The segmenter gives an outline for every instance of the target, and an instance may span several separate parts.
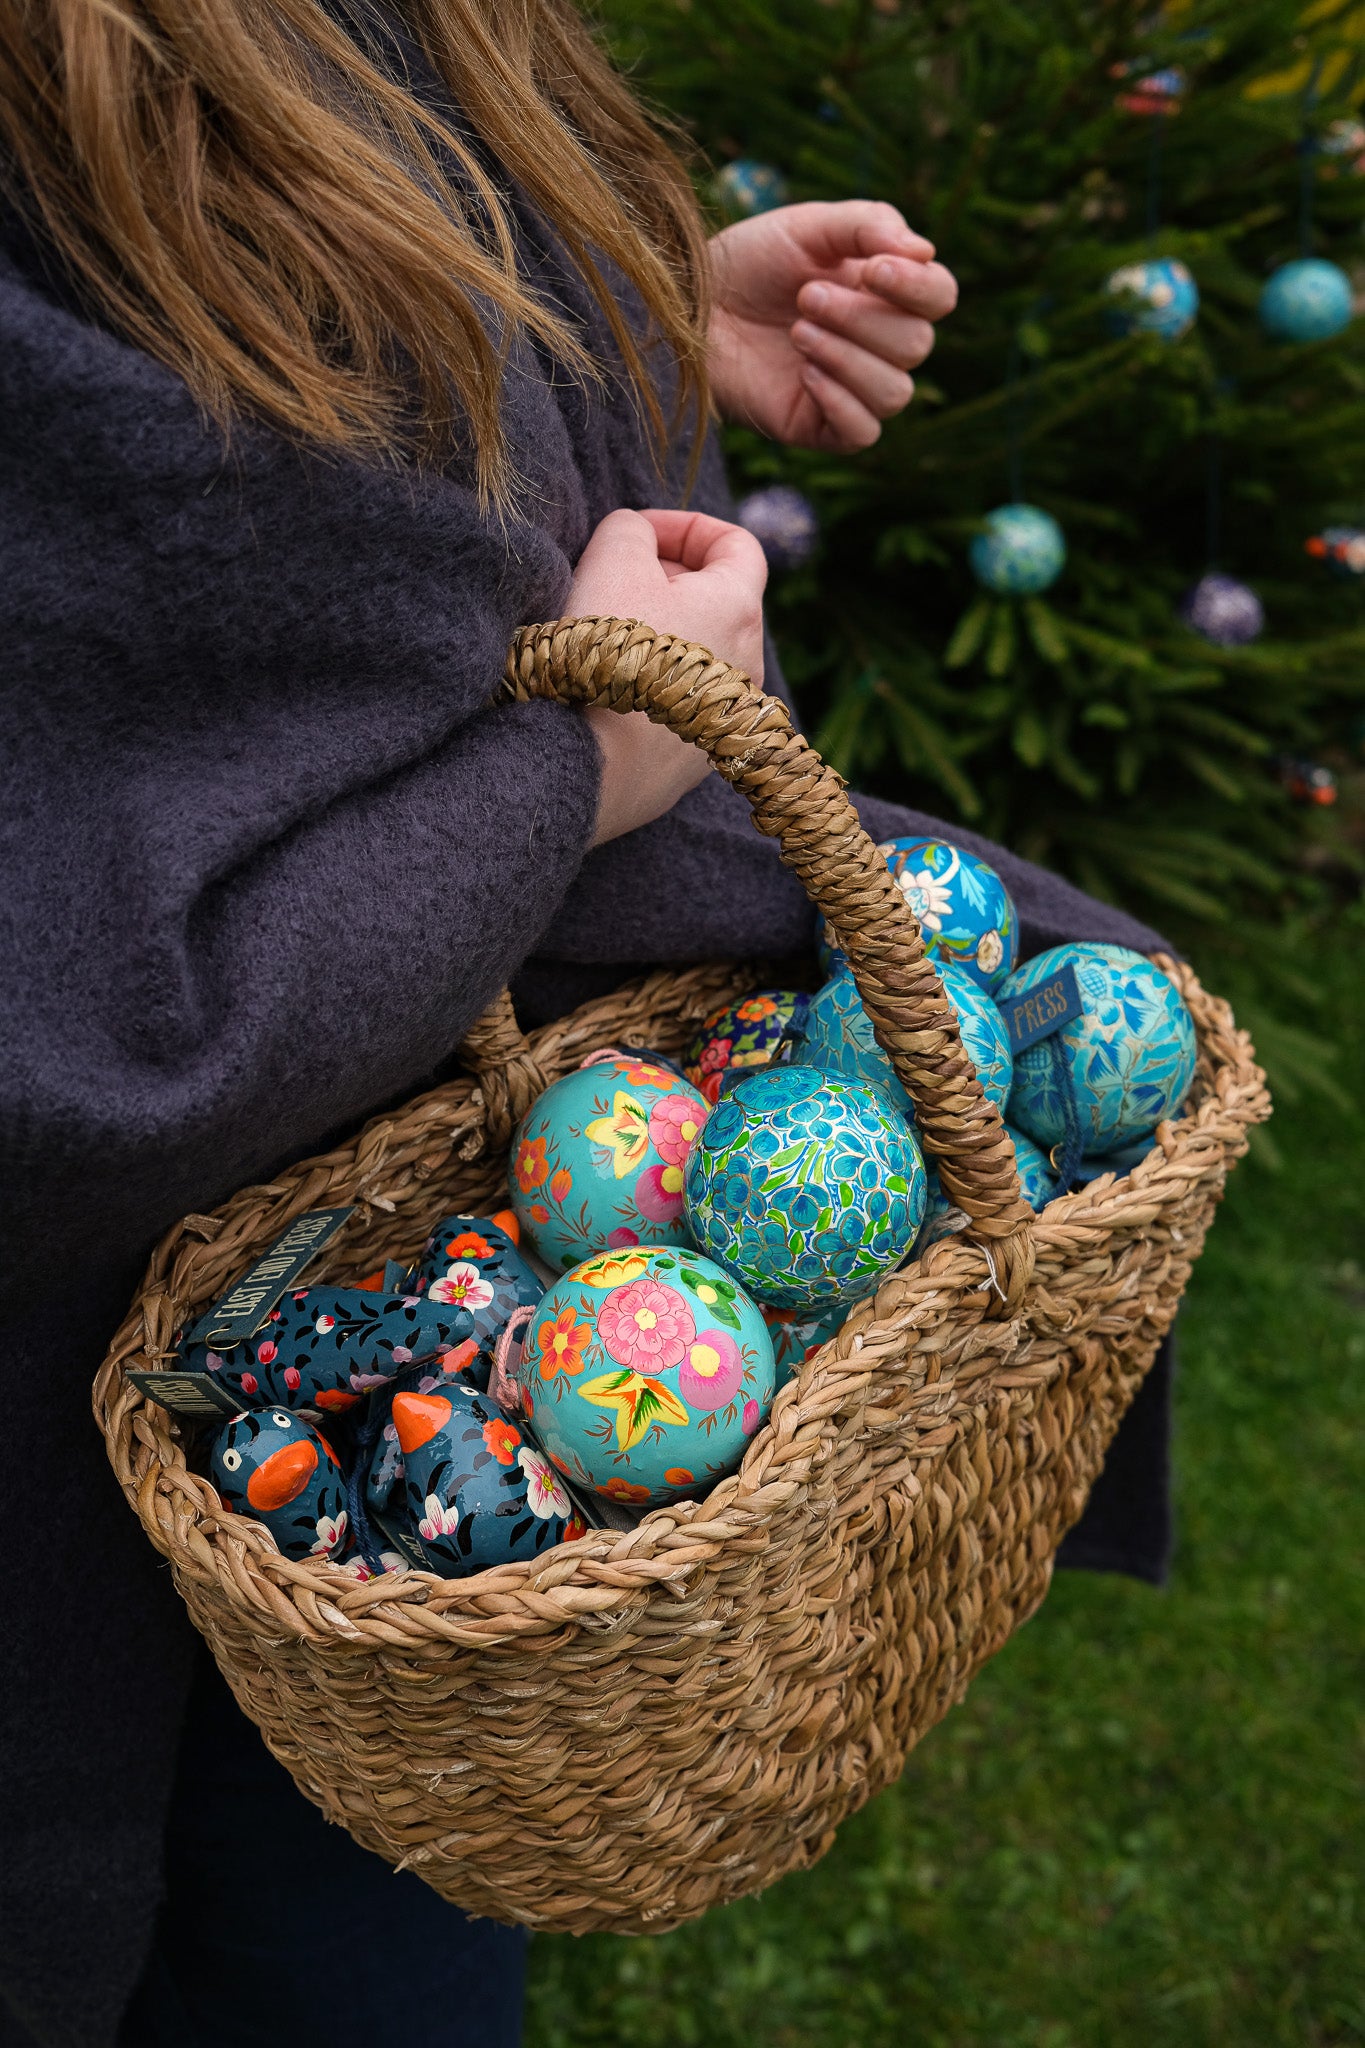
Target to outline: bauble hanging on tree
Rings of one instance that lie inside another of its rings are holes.
[[[789,196],[785,177],[776,167],[749,158],[738,158],[723,167],[714,180],[718,197],[727,212],[736,216],[749,216],[775,209],[786,204]]]
[[[1305,343],[1328,339],[1345,330],[1353,315],[1353,293],[1349,277],[1339,266],[1319,258],[1303,258],[1280,266],[1269,278],[1260,295],[1258,310],[1262,328],[1271,339],[1291,343]]]
[[[1197,316],[1200,302],[1197,285],[1187,266],[1177,259],[1165,258],[1126,265],[1111,273],[1106,287],[1116,302],[1107,315],[1110,327],[1119,334],[1153,333],[1168,341],[1180,340],[1191,328]]]
[[[800,566],[811,557],[819,537],[819,520],[814,507],[804,494],[791,486],[779,484],[754,491],[740,501],[736,510],[737,521],[759,539],[770,567],[781,570]]]
[[[1066,561],[1066,542],[1060,525],[1048,512],[1027,503],[1012,503],[997,508],[986,516],[981,531],[973,538],[969,551],[970,566],[978,582],[989,590],[1001,595],[1034,595],[1046,590],[1056,581]]]
[[[1342,526],[1330,526],[1305,542],[1305,551],[1314,558],[1323,561],[1333,575],[1343,580],[1365,576],[1365,530]]]
[[[1353,118],[1344,118],[1333,121],[1318,142],[1319,153],[1329,161],[1322,166],[1323,174],[1332,177],[1343,171],[1359,176],[1365,174],[1365,125]]]
[[[1179,610],[1185,623],[1216,646],[1229,647],[1246,645],[1259,637],[1265,625],[1264,609],[1258,596],[1248,586],[1221,572],[1208,572],[1187,594]]]

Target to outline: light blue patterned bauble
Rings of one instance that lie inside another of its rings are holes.
[[[803,1040],[793,1053],[791,1064],[809,1066],[872,1086],[903,1113],[914,1114],[911,1099],[874,1034],[872,1024],[862,1004],[851,970],[846,967],[825,984],[810,1003]],[[988,1098],[1003,1108],[1012,1084],[1012,1053],[1002,1017],[990,997],[964,968],[947,961],[939,966],[944,989],[957,1018],[965,1050],[977,1072]]]
[[[1186,266],[1176,259],[1160,259],[1121,266],[1110,275],[1106,287],[1116,302],[1107,315],[1112,330],[1120,334],[1151,333],[1172,342],[1182,338],[1194,324],[1199,308],[1199,293],[1194,278]]]
[[[785,178],[776,167],[751,159],[739,158],[724,166],[717,175],[715,183],[718,196],[725,209],[734,214],[749,216],[776,209],[788,203],[788,189]]]
[[[1013,1147],[1023,1198],[1036,1213],[1044,1208],[1059,1192],[1057,1177],[1048,1154],[1021,1131],[1005,1125]]]
[[[804,1316],[794,1311],[764,1307],[762,1311],[773,1342],[777,1391],[796,1378],[806,1358],[836,1335],[851,1311],[849,1306],[841,1304],[812,1316]]]
[[[993,991],[1014,966],[1018,951],[1018,920],[1013,901],[996,871],[986,862],[947,841],[906,837],[885,841],[877,847],[920,927],[925,949],[939,965],[950,963],[963,968],[987,992]],[[847,955],[831,944],[823,918],[817,920],[816,953],[827,976],[834,976],[848,967]]]
[[[668,1501],[709,1485],[735,1469],[772,1403],[775,1379],[772,1341],[760,1310],[715,1262],[686,1249],[644,1248],[604,1254],[573,1269],[548,1292],[533,1317],[516,1374],[527,1418],[554,1465],[574,1482],[626,1503]]]
[[[1040,508],[1022,502],[1000,506],[987,515],[983,529],[970,541],[969,564],[979,583],[992,592],[1004,595],[1032,595],[1048,589],[1062,572],[1066,559],[1066,543],[1059,523]]]
[[[686,1177],[686,1214],[696,1241],[762,1303],[812,1314],[827,1306],[856,1301],[874,1290],[883,1274],[901,1261],[913,1242],[925,1207],[925,1173],[918,1141],[907,1121],[870,1087],[788,1065],[744,1076],[719,1102],[692,1151]]]
[[[1065,1140],[1065,1105],[1055,1074],[1051,1045],[1061,1042],[1081,1123],[1084,1154],[1102,1154],[1146,1136],[1181,1106],[1196,1070],[1196,1039],[1191,1017],[1173,980],[1136,951],[1108,944],[1079,943],[1055,947],[1022,965],[1001,988],[999,998],[1003,1010],[1068,965],[1074,968],[1084,1011],[1050,1040],[1041,1040],[1016,1056],[1014,1084],[1008,1106],[1009,1121],[1046,1150]]]
[[[1339,266],[1319,258],[1306,258],[1283,264],[1273,273],[1261,291],[1258,308],[1261,325],[1270,339],[1294,343],[1305,343],[1331,338],[1345,329],[1351,322],[1353,293],[1349,276]]]

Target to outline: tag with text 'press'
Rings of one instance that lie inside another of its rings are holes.
[[[1066,964],[1026,994],[1003,999],[999,1005],[1014,1057],[1034,1044],[1063,1029],[1066,1024],[1082,1014],[1083,1007],[1074,967]]]

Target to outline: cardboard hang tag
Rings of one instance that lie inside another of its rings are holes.
[[[298,1217],[283,1234],[186,1333],[187,1344],[206,1343],[218,1349],[234,1347],[259,1332],[285,1293],[290,1289],[315,1257],[332,1241],[355,1210],[351,1207],[311,1210]]]

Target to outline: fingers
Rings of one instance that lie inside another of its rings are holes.
[[[800,321],[792,332],[792,341],[809,363],[842,386],[877,420],[886,419],[903,410],[913,395],[913,382],[907,373],[879,355],[825,329]]]
[[[676,563],[685,571],[721,570],[739,574],[762,590],[766,583],[767,565],[761,544],[746,529],[699,512],[649,509],[638,515],[650,524],[656,539],[659,557],[665,564]]]
[[[621,508],[602,519],[592,533],[577,565],[575,575],[593,574],[599,576],[608,570],[631,574],[658,562],[659,542],[654,528],[641,513]]]
[[[855,200],[835,203],[811,202],[785,209],[791,228],[804,248],[823,265],[832,267],[850,258],[902,257],[925,265],[935,254],[933,243],[910,228],[898,209],[886,202]]]
[[[917,368],[932,352],[936,334],[930,322],[917,315],[895,312],[874,295],[825,285],[808,287],[799,302],[803,316],[792,328],[793,345],[810,355],[814,338],[823,335],[840,336],[901,370]]]
[[[812,364],[806,364],[802,380],[824,423],[813,437],[802,436],[802,445],[847,451],[856,451],[872,446],[881,434],[880,418],[846,385]]]

